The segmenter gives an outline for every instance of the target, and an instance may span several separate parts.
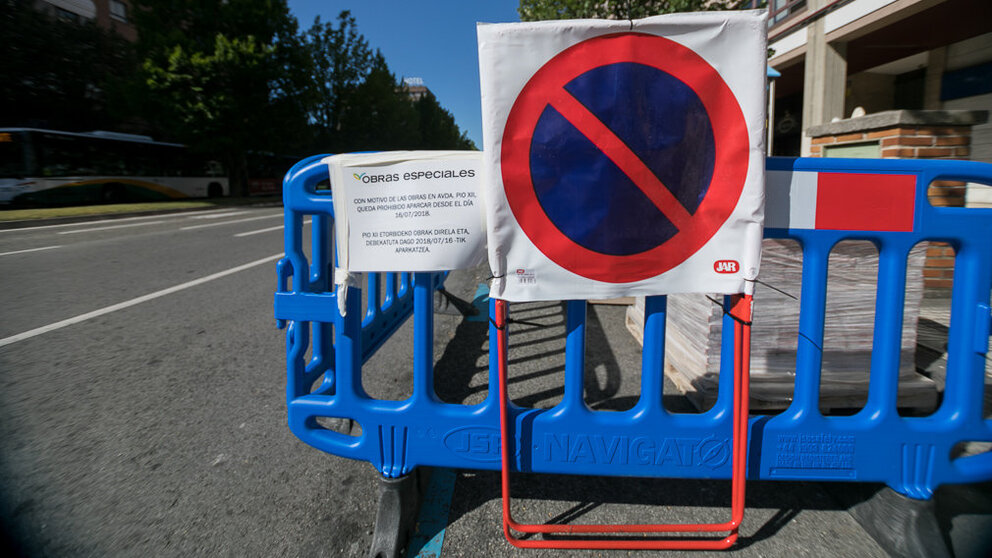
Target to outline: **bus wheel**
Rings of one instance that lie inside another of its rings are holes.
[[[223,190],[222,186],[218,183],[215,182],[208,185],[208,197],[210,198],[223,197]]]

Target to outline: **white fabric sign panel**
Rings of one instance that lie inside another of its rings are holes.
[[[338,269],[342,272],[438,271],[474,267],[486,261],[485,211],[483,207],[481,187],[481,153],[476,151],[398,151],[377,153],[336,155],[323,159],[329,169],[335,217]]]
[[[764,10],[663,15],[635,21],[580,20],[478,25],[482,101],[489,261],[495,276],[491,296],[512,301],[589,299],[684,292],[732,293],[749,292],[758,272],[763,222],[766,59],[766,14]]]

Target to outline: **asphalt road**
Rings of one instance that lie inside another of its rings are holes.
[[[276,259],[282,252],[281,208],[246,208],[0,231],[0,379],[0,516],[8,544],[27,556],[366,556],[371,539],[376,507],[377,477],[370,465],[326,455],[298,441],[286,427],[284,338],[271,319]],[[583,521],[704,521],[724,517],[727,491],[722,483],[519,477],[519,520],[544,521],[557,517]],[[730,556],[883,556],[887,555],[847,511],[851,497],[838,497],[837,488],[815,483],[751,483],[741,541]],[[443,541],[443,556],[563,556],[569,553],[513,550],[501,537],[498,476],[491,472],[457,471]],[[438,395],[451,402],[478,402],[485,396],[486,325],[442,312],[435,319]],[[589,321],[593,403],[607,408],[629,406],[637,381],[629,375],[639,361],[639,348],[623,327],[623,307],[593,306]],[[547,303],[524,311],[541,326],[530,333],[532,354],[522,356],[511,396],[533,405],[552,405],[560,395],[561,307]],[[410,391],[412,322],[408,322],[367,365],[368,391],[376,396],[398,400]],[[453,272],[446,286],[455,296],[470,300],[486,271]],[[945,516],[942,526],[948,539],[968,537],[961,520],[988,503],[983,500]],[[980,542],[958,548],[958,556],[982,556]],[[626,556],[621,552],[579,552],[583,556]],[[688,553],[692,556],[723,556],[729,553]],[[631,553],[676,557],[681,553]]]

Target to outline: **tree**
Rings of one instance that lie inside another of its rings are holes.
[[[145,59],[143,67],[147,87],[166,108],[162,114],[169,116],[163,124],[187,143],[207,151],[214,150],[228,151],[240,147],[244,140],[239,134],[250,131],[254,118],[251,109],[264,108],[269,104],[264,67],[273,50],[272,45],[260,45],[249,37],[245,39],[215,34],[213,48],[209,50],[196,50],[180,45],[173,46],[161,64],[151,59]]]
[[[330,23],[322,23],[318,16],[306,34],[306,46],[312,65],[312,81],[315,98],[309,115],[311,124],[317,128],[316,140],[329,147],[335,143],[335,137],[340,131],[341,118],[347,99],[372,71],[373,53],[366,40],[357,30],[355,18],[346,10],[339,14],[336,27]]]
[[[351,90],[341,101],[344,105],[341,111],[339,132],[335,150],[339,152],[377,150],[416,149],[420,144],[420,133],[417,113],[407,91],[390,71],[381,52],[377,51],[373,56],[371,68],[364,81]]]
[[[366,40],[358,31],[356,20],[347,10],[339,14],[335,24],[321,22],[319,16],[304,36],[313,66],[313,82],[316,98],[310,113],[310,123],[314,126],[317,150],[338,152],[398,149],[463,149],[474,148],[471,142],[459,129],[450,113],[441,107],[431,93],[413,101],[405,87],[394,76],[381,52],[373,51]]]
[[[428,91],[416,101],[414,105],[419,117],[420,147],[424,149],[466,149],[473,150],[477,148],[466,134],[460,130],[450,112],[443,108],[432,93]]]
[[[661,14],[679,12],[713,10],[739,9],[748,8],[755,3],[751,0],[536,0],[520,0],[518,11],[522,21],[531,21],[561,19],[595,18],[610,19],[636,19]],[[759,4],[765,4],[763,0]]]
[[[128,77],[134,74],[136,61],[132,45],[114,33],[100,29],[92,22],[75,23],[54,18],[35,9],[31,2],[19,0],[0,0],[0,35],[4,39],[0,59],[0,126],[35,126],[79,131],[97,129],[119,129],[127,124],[125,85]]]
[[[390,71],[381,53],[373,52],[349,11],[342,11],[334,22],[324,23],[318,17],[306,32],[300,33],[283,0],[136,0],[135,18],[139,34],[138,52],[142,62],[140,80],[146,90],[141,110],[171,138],[195,149],[224,157],[231,171],[232,185],[244,186],[245,154],[253,150],[286,153],[402,149],[413,149],[426,145],[420,120],[430,123],[428,144],[432,147],[471,145],[433,96],[417,107]]]
[[[147,96],[142,111],[171,138],[187,144],[193,149],[222,157],[227,161],[233,190],[246,193],[246,154],[250,151],[285,151],[288,145],[303,145],[309,143],[306,113],[312,94],[307,83],[311,67],[306,56],[302,55],[296,22],[289,13],[285,0],[137,0],[134,12],[139,35],[138,49],[142,60],[140,79],[147,88]]]

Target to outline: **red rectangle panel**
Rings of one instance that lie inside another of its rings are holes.
[[[819,172],[817,183],[815,229],[908,232],[913,230],[916,184],[916,177],[911,175],[837,173]]]

